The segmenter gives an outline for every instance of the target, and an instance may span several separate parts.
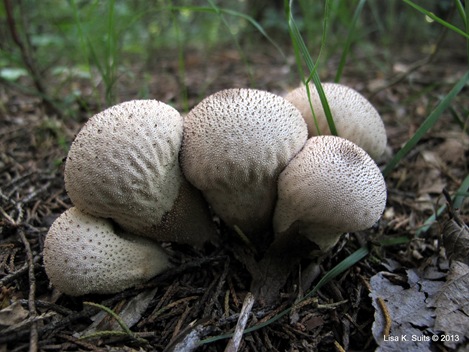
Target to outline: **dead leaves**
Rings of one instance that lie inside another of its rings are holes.
[[[414,269],[407,269],[404,275],[388,272],[379,272],[370,279],[371,290],[370,297],[372,298],[375,311],[375,319],[372,329],[373,337],[379,346],[378,351],[428,351],[431,346],[438,343],[452,349],[469,345],[469,265],[454,260],[447,274],[434,264],[424,270]],[[442,275],[445,281],[440,280]]]
[[[444,246],[446,250],[446,254],[449,259],[456,260],[469,265],[469,227],[455,214],[453,214],[452,218],[448,220],[444,223],[443,232],[443,240]]]
[[[375,311],[375,320],[372,327],[373,337],[379,346],[378,351],[428,351],[434,344],[439,344],[451,349],[469,348],[469,229],[450,204],[451,199],[448,193],[443,192],[448,202],[448,211],[449,217],[443,224],[441,238],[447,257],[435,255],[427,260],[424,266],[405,270],[398,262],[392,261],[384,265],[390,271],[382,271],[373,276],[370,281],[370,293]]]
[[[429,304],[435,307],[435,315],[436,315],[434,327],[435,331],[444,333],[444,336],[450,336],[446,341],[442,341],[444,345],[451,348],[455,348],[463,342],[469,341],[469,265],[456,261],[454,261],[451,266],[446,281],[430,301]]]

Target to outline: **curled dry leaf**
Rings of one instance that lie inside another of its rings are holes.
[[[469,341],[469,265],[458,261],[453,261],[450,268],[446,281],[439,291],[428,304],[437,307],[435,311],[436,315],[434,327],[435,331],[441,332],[446,336],[453,336],[446,341],[442,341],[446,347],[455,348]]]
[[[443,231],[443,242],[448,258],[452,260],[459,261],[468,265],[469,265],[469,227],[456,215],[458,214],[453,214],[452,218],[448,219],[444,224]]]
[[[16,301],[4,309],[0,310],[0,326],[10,326],[19,323],[25,319],[29,314],[27,310],[23,308],[20,302]]]

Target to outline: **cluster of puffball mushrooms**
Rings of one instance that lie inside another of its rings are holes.
[[[386,189],[383,177],[375,161],[384,153],[387,141],[383,123],[378,113],[362,95],[342,85],[325,83],[323,87],[340,137],[331,135],[316,88],[311,84],[309,99],[305,86],[300,87],[283,97],[264,91],[252,89],[226,89],[205,98],[183,118],[174,108],[155,100],[133,100],[113,106],[90,118],[73,141],[65,163],[65,188],[74,206],[57,218],[46,236],[44,248],[44,261],[46,272],[53,286],[69,295],[116,293],[144,282],[170,267],[169,255],[160,243],[173,242],[200,247],[208,241],[216,243],[219,236],[212,216],[218,216],[228,228],[237,228],[253,243],[260,246],[286,236],[303,236],[314,243],[320,253],[327,253],[338,241],[341,234],[370,228],[380,217],[386,204]]]

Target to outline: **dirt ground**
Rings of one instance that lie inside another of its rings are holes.
[[[47,114],[40,99],[23,93],[11,86],[0,86],[0,310],[0,351],[40,350],[45,351],[126,351],[137,350],[177,351],[176,345],[183,340],[189,350],[187,337],[193,334],[202,342],[197,351],[222,351],[229,340],[208,341],[206,339],[233,331],[250,284],[250,275],[229,249],[223,246],[202,251],[176,246],[178,266],[155,278],[145,285],[115,295],[72,297],[62,294],[49,285],[42,261],[44,238],[54,219],[72,205],[64,189],[63,164],[69,145],[87,118],[101,109],[102,103],[85,96],[91,85],[100,83],[76,79],[67,89],[81,89],[85,98],[70,105],[77,113],[75,118],[59,118]],[[469,102],[465,87],[441,119],[387,178],[388,200],[385,212],[378,226],[367,231],[349,234],[321,264],[321,273],[325,273],[361,246],[368,245],[371,254],[321,288],[318,293],[270,323],[244,336],[239,351],[363,351],[376,349],[379,344],[373,337],[375,314],[391,313],[398,296],[388,299],[378,309],[370,292],[370,279],[379,273],[385,272],[395,285],[407,290],[409,271],[430,267],[440,274],[441,283],[449,269],[441,241],[449,215],[446,211],[424,232],[421,225],[444,203],[443,188],[452,196],[468,174],[469,144],[467,125]],[[345,70],[342,82],[358,90],[369,99],[381,114],[386,126],[389,146],[388,160],[415,132],[436,105],[468,68],[463,55],[447,51],[425,64],[418,61],[426,56],[410,49],[402,51],[383,71],[372,64],[372,59],[356,53]],[[208,55],[194,51],[187,52],[186,81],[181,83],[173,54],[169,53],[157,59],[151,67],[135,67],[135,76],[123,75],[117,84],[117,101],[133,100],[141,91],[140,72],[151,72],[145,82],[148,96],[170,103],[183,110],[182,93],[186,87],[189,107],[195,105],[203,96],[224,88],[254,87],[282,94],[297,85],[293,58],[283,59],[270,49],[248,55],[251,78],[239,53],[233,50],[223,49]],[[268,321],[298,301],[317,283],[321,276],[307,281],[308,262],[304,262],[290,277],[274,306],[254,305],[248,323],[248,328]],[[132,334],[122,334],[122,328],[99,308],[83,302],[96,302],[134,321],[130,324]],[[468,349],[468,339],[455,344],[433,343],[431,349],[437,351]],[[337,61],[330,59],[330,72],[321,72],[323,82],[332,80]],[[458,214],[464,223],[469,223],[468,201]],[[407,239],[406,243],[385,246],[379,245],[396,238]],[[137,302],[145,302],[144,309],[123,310]],[[465,130],[455,120],[454,116],[462,116]]]

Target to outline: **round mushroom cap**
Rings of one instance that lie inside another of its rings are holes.
[[[208,202],[224,222],[231,226],[237,225],[246,235],[259,234],[271,227],[272,215],[276,197],[276,181],[280,172],[301,148],[306,140],[307,132],[306,125],[299,111],[291,104],[283,98],[268,92],[252,89],[227,89],[214,94],[204,99],[188,113],[185,119],[183,144],[181,152],[181,165],[185,176],[196,188],[200,189]]]
[[[178,155],[182,141],[183,119],[175,109],[161,102],[154,100],[134,100],[113,106],[93,116],[83,127],[72,144],[66,160],[65,169],[65,187],[74,205],[83,212],[99,217],[110,218],[130,232],[163,240],[172,240],[169,238],[161,238],[157,229],[163,218],[172,208],[177,198],[183,177],[178,162]]]
[[[91,293],[106,294],[115,293],[142,283],[160,273],[169,267],[167,255],[157,243],[145,238],[125,233],[117,233],[111,221],[83,213],[73,206],[56,219],[45,238],[44,249],[44,263],[46,272],[53,286],[62,292],[75,296]]]
[[[367,152],[374,160],[378,160],[385,152],[387,141],[386,131],[382,120],[378,112],[365,97],[353,89],[343,85],[334,83],[323,83],[322,87],[326,96],[337,131],[338,135],[355,143]],[[309,137],[320,135],[330,135],[331,133],[318,93],[314,84],[309,82],[311,104],[315,113],[319,129],[318,133],[308,98],[306,87],[304,86],[299,87],[287,94],[285,98],[299,109],[307,124]]]
[[[387,198],[385,181],[377,165],[365,151],[353,143],[340,137],[330,136],[311,137],[306,143],[304,147],[292,160],[280,175],[278,182],[278,198],[273,221],[276,234],[295,232],[305,236],[318,245],[321,252],[326,252],[336,244],[342,233],[363,230],[372,226],[380,217],[384,210]]]

